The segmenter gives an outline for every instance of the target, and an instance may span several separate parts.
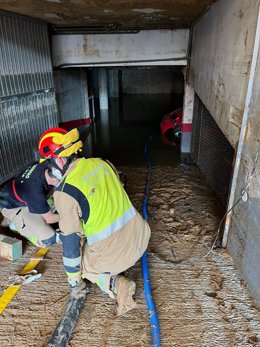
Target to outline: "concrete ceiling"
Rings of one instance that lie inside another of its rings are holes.
[[[0,0],[0,9],[27,16],[40,19],[52,24],[54,29],[65,27],[72,30],[80,27],[89,30],[109,30],[113,31],[166,28],[173,28],[188,27],[204,13],[215,0],[115,0],[18,0]]]

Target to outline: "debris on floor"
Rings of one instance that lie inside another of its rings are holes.
[[[0,259],[5,259],[13,261],[19,259],[22,255],[22,242],[19,240],[15,238],[0,234]]]
[[[256,308],[243,281],[234,265],[234,261],[224,249],[216,249],[205,258],[216,236],[216,232],[223,214],[223,210],[196,167],[191,166],[187,171],[180,165],[176,166],[154,166],[152,172],[148,207],[152,235],[148,251],[149,257],[150,279],[161,328],[161,345],[165,347],[243,347],[260,346],[260,313]],[[32,347],[45,345],[61,316],[68,299],[69,290],[65,273],[63,269],[61,245],[56,245],[50,249],[39,271],[43,274],[40,279],[22,287],[0,318],[0,345],[4,347]],[[151,336],[149,319],[144,296],[140,261],[127,272],[127,276],[135,281],[137,286],[136,295],[137,307],[122,317],[116,316],[116,303],[101,291],[92,284],[82,313],[69,342],[69,347],[142,347],[150,346]],[[127,174],[127,191],[136,207],[140,212],[143,199],[147,172],[146,166],[125,166],[118,169]],[[15,262],[0,261],[0,293],[4,291],[7,278],[17,272],[34,254],[36,247],[28,247],[24,256]]]

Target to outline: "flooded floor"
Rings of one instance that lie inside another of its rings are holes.
[[[105,153],[98,149],[96,155],[105,156],[113,162],[119,170],[127,174],[127,191],[136,208],[140,211],[144,196],[147,173],[147,169],[144,157],[144,144],[151,134],[150,153],[153,165],[150,187],[150,196],[148,208],[152,233],[148,251],[151,285],[161,327],[161,346],[170,347],[239,347],[260,346],[260,313],[255,307],[247,289],[236,268],[232,259],[225,250],[216,249],[205,258],[216,236],[223,209],[195,166],[187,167],[180,165],[178,151],[172,147],[167,147],[161,144],[157,127],[146,122],[126,123],[121,128],[113,127],[110,132],[110,150]],[[39,268],[43,275],[38,281],[23,286],[0,317],[0,346],[29,347],[44,346],[61,316],[68,297],[68,283],[63,269],[61,247],[57,245],[50,249],[46,257]],[[109,347],[150,346],[151,337],[150,326],[143,290],[141,267],[140,261],[126,274],[138,283],[135,298],[139,306],[122,317],[117,317],[115,302],[100,291],[97,286],[92,285],[79,321],[75,328],[69,343],[69,347]],[[27,246],[23,257],[16,262],[0,261],[0,293],[7,287],[7,278],[17,273],[37,251],[34,246]],[[114,139],[120,139],[119,144]]]

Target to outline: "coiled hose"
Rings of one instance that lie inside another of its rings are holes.
[[[146,301],[147,306],[150,319],[151,327],[152,343],[151,347],[160,347],[160,329],[159,322],[154,301],[152,296],[152,292],[150,284],[149,272],[147,256],[147,252],[146,250],[142,257],[142,269],[144,284],[144,290]],[[148,146],[151,140],[151,136],[145,146],[145,156],[148,167],[148,174],[146,183],[145,196],[142,206],[142,211],[144,219],[149,223],[149,218],[148,214],[147,205],[149,198],[150,179],[152,170],[152,166],[148,151]]]

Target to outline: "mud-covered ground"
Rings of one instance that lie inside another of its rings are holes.
[[[155,165],[152,172],[150,190],[149,211],[152,234],[149,250],[150,279],[161,328],[161,345],[167,347],[237,347],[260,346],[260,313],[255,307],[244,282],[235,267],[232,259],[225,250],[217,249],[205,258],[215,238],[222,212],[215,197],[209,189],[197,168],[193,167],[187,170],[177,163],[169,165]],[[68,288],[66,276],[62,264],[61,246],[57,245],[51,248],[39,269],[43,274],[41,279],[30,284],[23,286],[0,317],[0,347],[36,347],[44,346],[58,321],[68,298]],[[75,328],[69,343],[69,347],[109,347],[150,346],[150,325],[144,296],[140,261],[128,272],[128,276],[137,282],[136,300],[138,304],[137,308],[122,317],[116,317],[116,309],[115,302],[99,290],[96,286],[92,285],[79,321]],[[135,206],[140,210],[144,195],[147,169],[144,165],[126,166],[119,168],[127,174],[127,190]],[[29,246],[20,260],[14,262],[0,261],[0,294],[6,289],[8,277],[17,273],[36,252],[36,247]]]

